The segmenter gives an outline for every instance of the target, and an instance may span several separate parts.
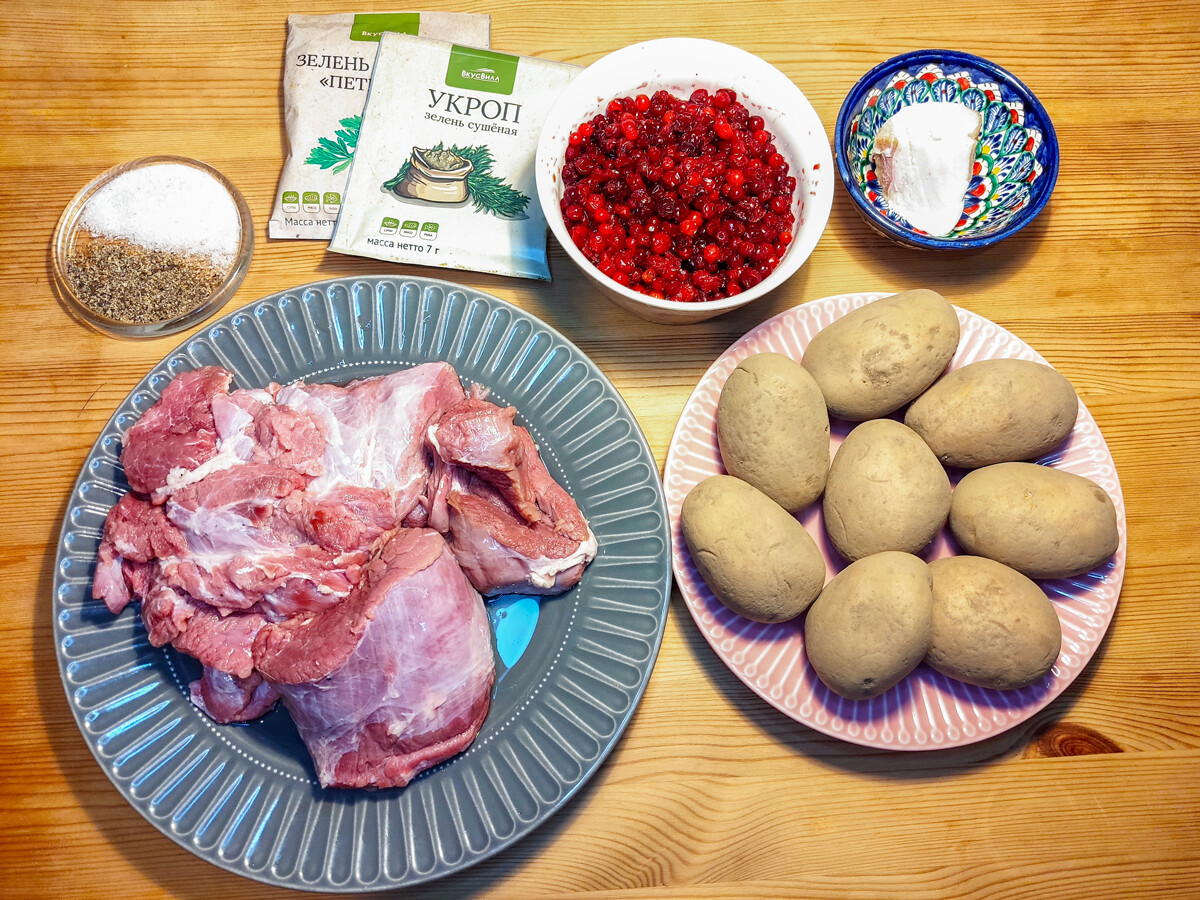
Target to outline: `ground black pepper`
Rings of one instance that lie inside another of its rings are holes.
[[[184,314],[207,300],[223,282],[227,272],[214,266],[211,257],[147,248],[128,241],[81,233],[76,236],[67,258],[67,273],[79,299],[96,313],[120,322],[142,324],[164,321]]]

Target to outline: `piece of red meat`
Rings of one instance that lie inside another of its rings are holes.
[[[431,430],[430,439],[436,454],[447,463],[466,469],[493,486],[525,521],[532,523],[546,519],[555,530],[582,542],[588,539],[587,525],[576,503],[549,473],[529,432],[515,423],[516,408],[502,407],[473,395],[447,409]]]
[[[532,522],[540,521],[542,514],[528,474],[532,463],[526,459],[526,446],[521,439],[522,430],[515,423],[516,408],[502,407],[475,396],[470,396],[445,411],[429,435],[435,454],[447,463],[472,471],[499,491],[523,519]]]
[[[424,450],[427,430],[447,408],[466,396],[454,369],[446,363],[429,363],[389,375],[352,382],[345,386],[321,384],[295,384],[279,389],[275,402],[305,412],[321,423],[327,440],[322,460],[324,473],[313,481],[308,491],[316,497],[347,486],[386,490],[392,498],[396,524],[403,520],[417,504],[425,489],[431,467]]]
[[[387,531],[397,527],[394,497],[387,490],[346,485],[326,491],[306,510],[306,518],[316,543],[327,550],[348,551],[373,545]]]
[[[178,650],[194,657],[205,665],[241,678],[248,678],[254,671],[253,651],[254,639],[267,620],[259,611],[225,616],[217,609],[163,584],[149,589],[141,601],[141,616],[152,645],[161,646],[169,644]]]
[[[176,468],[193,469],[216,454],[217,433],[212,410],[212,397],[227,392],[233,374],[219,367],[203,367],[177,375],[164,389],[161,398],[139,418],[126,435],[121,461],[128,481],[134,491],[149,495],[166,486],[169,473]]]
[[[362,564],[417,505],[430,471],[423,445],[427,428],[445,408],[466,396],[456,374],[446,363],[431,363],[385,376],[355,381],[345,386],[296,384],[226,393],[232,375],[212,367],[177,377],[127,435],[123,460],[148,472],[134,486],[164,508],[167,520],[187,546],[156,554],[156,583],[166,584],[203,603],[228,611],[260,608],[274,618],[319,609],[343,599],[357,581]],[[131,590],[129,564],[120,548],[143,541],[151,525],[131,520],[118,508],[108,517],[92,591],[115,612],[140,592]],[[156,453],[155,446],[164,441],[176,459]]]
[[[121,562],[126,559],[131,563],[147,563],[159,557],[173,557],[187,552],[187,541],[177,527],[169,520],[161,507],[155,506],[131,493],[127,493],[119,500],[106,517],[93,588],[94,596],[103,599],[109,610],[115,614],[121,611],[131,598],[131,592]]]
[[[305,491],[309,477],[281,466],[249,462],[218,471],[173,492],[165,504],[166,514],[187,538],[189,552],[160,560],[161,578],[195,598],[222,609],[248,609],[261,604],[278,616],[323,607],[345,596],[358,578],[358,571],[370,556],[370,541],[350,547],[325,546],[312,522],[316,500]],[[381,528],[373,523],[369,529],[371,541],[396,523],[389,518]],[[353,509],[342,509],[344,516],[353,517]]]
[[[562,592],[575,585],[597,550],[595,539],[575,501],[550,475],[529,432],[515,423],[516,409],[499,407],[474,394],[447,409],[430,429],[429,444],[435,457],[428,518],[431,525],[448,534],[454,555],[476,588],[487,596],[518,592],[545,594]]]
[[[363,583],[343,602],[325,611],[263,626],[255,641],[255,666],[279,691],[314,761],[322,785],[342,787],[403,787],[418,773],[467,748],[480,729],[489,705],[494,666],[488,617],[480,596],[471,586],[440,535],[431,529],[401,529],[366,568]]]
[[[483,594],[493,596],[507,593],[556,594],[573,587],[596,552],[595,538],[582,541],[556,531],[545,519],[531,523],[520,518],[496,489],[472,475],[459,473],[454,479],[447,498],[449,527],[452,549],[459,564],[474,586]]]
[[[189,694],[191,702],[219,724],[250,721],[264,715],[278,702],[279,696],[274,687],[256,672],[243,679],[206,665],[200,678],[189,684]]]

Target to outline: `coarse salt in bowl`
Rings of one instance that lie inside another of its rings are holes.
[[[102,173],[77,194],[61,215],[53,237],[52,262],[58,296],[70,313],[85,325],[104,334],[131,339],[152,338],[177,333],[210,317],[232,297],[246,275],[253,251],[254,237],[251,215],[242,194],[221,172],[203,162],[178,156],[152,156],[129,161]]]
[[[568,255],[608,298],[647,321],[678,325],[702,321],[747,305],[782,284],[809,258],[826,226],[831,211],[833,188],[833,159],[825,129],[808,99],[787,76],[759,57],[736,47],[704,39],[670,38],[644,42],[615,51],[587,67],[562,91],[545,119],[538,146],[535,173],[539,199],[553,234]],[[797,182],[793,200],[792,242],[774,270],[758,284],[734,296],[700,302],[682,302],[654,297],[628,289],[598,271],[573,242],[560,207],[564,187],[561,176],[571,132],[581,123],[603,113],[611,99],[664,90],[685,99],[697,88],[713,92],[722,88],[732,89],[751,114],[761,116]]]

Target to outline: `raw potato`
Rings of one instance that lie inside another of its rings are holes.
[[[829,420],[823,396],[811,375],[790,357],[774,353],[763,353],[744,359],[730,375],[722,389],[716,413],[717,434],[722,460],[727,471],[762,491],[789,512],[798,512],[816,500],[824,489],[829,466]]]
[[[959,556],[940,559],[929,564],[933,587],[932,643],[925,660],[930,666],[949,677],[986,688],[1006,690],[1022,688],[1039,680],[1054,664],[1061,647],[1061,626],[1053,604],[1034,582],[1009,567],[989,559],[973,556]]]
[[[795,518],[759,490],[733,476],[715,475],[697,484],[686,496],[681,511],[682,532],[692,558],[704,580],[717,599],[739,615],[761,622],[774,623],[790,620],[808,608],[820,591],[826,575],[825,561],[813,538]]]
[[[959,338],[959,321],[953,306],[932,290],[918,289],[883,298],[851,312],[816,333],[805,352],[802,365],[814,376],[832,415],[854,422],[886,416],[918,396],[938,378],[955,353]]]
[[[823,505],[826,532],[840,554],[850,562],[888,549],[916,553],[926,547],[946,521],[951,505],[951,486],[945,470],[921,438],[905,425],[890,419],[878,419],[857,424],[838,448],[830,469]]]
[[[1105,490],[1090,479],[1057,469],[1030,463],[1015,462],[992,465],[967,473],[954,490],[949,519],[950,528],[964,552],[997,560],[1033,578],[1058,578],[1086,573],[1107,559],[1117,550],[1119,539],[1115,505]]]
[[[1064,376],[1047,365],[1020,359],[994,359],[975,362],[946,374],[915,401],[905,415],[904,423],[921,435],[945,465],[974,468],[1001,462],[1031,460],[1057,447],[1071,431],[1077,419],[1079,403],[1076,392]]]
[[[920,559],[907,553],[887,551],[854,562],[832,579],[809,610],[805,623],[805,651],[820,680],[836,694],[852,700],[865,699],[882,694],[909,674],[924,659],[931,643],[933,599],[929,567]]]

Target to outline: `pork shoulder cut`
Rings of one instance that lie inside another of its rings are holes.
[[[344,385],[296,383],[230,391],[233,374],[214,366],[181,373],[126,435],[121,458],[132,489],[109,512],[98,551],[92,593],[116,613],[135,598],[152,645],[169,645],[200,660],[205,671],[189,688],[192,702],[218,723],[246,722],[270,710],[281,697],[312,757],[322,786],[395,787],[471,745],[489,708],[494,666],[487,613],[480,594],[561,592],[573,586],[597,551],[595,538],[574,500],[549,474],[528,431],[515,423],[516,409],[491,404],[477,387],[467,393],[451,365],[432,363]]]

